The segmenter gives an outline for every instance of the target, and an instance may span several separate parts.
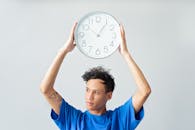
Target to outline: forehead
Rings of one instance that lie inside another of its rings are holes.
[[[90,79],[89,81],[88,79],[86,86],[87,84],[87,88],[95,90],[105,90],[105,88],[104,81],[100,79]]]

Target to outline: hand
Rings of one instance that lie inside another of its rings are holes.
[[[121,37],[122,41],[121,44],[119,46],[119,51],[122,56],[124,56],[129,53],[126,42],[126,40],[124,28],[121,24],[120,27]]]
[[[74,32],[77,25],[77,22],[75,22],[72,28],[70,33],[69,38],[66,43],[62,49],[67,52],[71,52],[74,48],[76,45],[74,39],[75,41],[74,36]]]

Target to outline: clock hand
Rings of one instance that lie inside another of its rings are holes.
[[[106,26],[107,25],[107,21],[106,19],[106,23],[103,25],[98,34],[100,35],[100,34]]]
[[[99,33],[98,35],[94,30],[89,27],[90,30],[98,37],[99,37]]]
[[[100,35],[100,34],[106,26],[108,24],[105,24],[100,30],[98,34]]]

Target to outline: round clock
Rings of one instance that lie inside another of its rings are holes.
[[[107,13],[103,12],[93,12],[86,15],[80,19],[75,30],[74,34],[76,45],[82,53],[91,58],[104,58],[110,55],[117,49],[119,45],[121,40],[120,33],[120,29],[119,24],[115,18],[111,15]]]

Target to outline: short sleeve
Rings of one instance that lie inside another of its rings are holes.
[[[130,99],[121,106],[118,108],[117,109],[118,116],[120,121],[123,125],[123,128],[130,130],[134,130],[143,118],[144,116],[144,111],[143,106],[140,110],[136,115],[135,112],[132,102],[132,96]]]
[[[69,105],[63,98],[62,103],[60,107],[60,111],[59,115],[55,113],[55,112],[52,108],[51,113],[51,117],[52,119],[60,129],[71,129],[71,124],[75,124],[74,123],[76,124],[76,118],[78,118],[78,116],[82,113],[80,112],[82,111],[78,110],[72,106],[70,105]]]

